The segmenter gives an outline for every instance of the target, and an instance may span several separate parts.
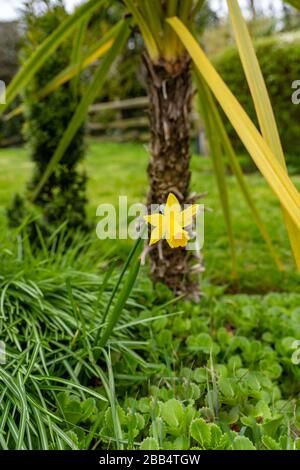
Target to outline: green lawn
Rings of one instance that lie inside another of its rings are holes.
[[[225,227],[216,184],[209,159],[195,156],[192,162],[193,176],[191,190],[198,192],[209,192],[204,204],[213,210],[205,214],[205,244],[203,253],[206,267],[204,280],[228,286],[231,291],[243,291],[251,293],[276,290],[293,291],[299,290],[298,283],[278,202],[260,175],[255,173],[247,176],[247,181],[262,216],[265,220],[275,245],[286,267],[284,275],[278,272],[247,207],[234,178],[228,175],[228,183],[232,208],[239,269],[239,281],[233,281],[230,276],[231,264]],[[118,195],[127,195],[129,203],[145,201],[147,190],[147,177],[146,172],[148,157],[146,148],[139,144],[125,144],[103,143],[93,141],[88,144],[86,160],[83,164],[89,176],[88,193],[89,200],[88,213],[96,228],[96,207],[102,203],[111,203],[118,204]],[[0,150],[0,224],[5,225],[5,209],[15,192],[23,192],[32,168],[26,149],[13,148]],[[126,241],[112,241],[111,246],[120,254],[124,256],[131,244]],[[294,181],[300,188],[300,177],[294,177]]]

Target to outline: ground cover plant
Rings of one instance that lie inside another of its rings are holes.
[[[1,256],[1,335],[7,346],[8,362],[1,369],[1,449],[66,449],[70,448],[163,449],[299,449],[299,366],[292,363],[293,345],[300,332],[299,302],[300,294],[270,294],[266,296],[224,295],[222,287],[216,288],[208,284],[201,305],[175,300],[168,290],[162,286],[154,290],[147,277],[141,275],[104,350],[98,350],[95,341],[116,279],[113,275],[104,286],[104,277],[89,269],[96,252],[79,244],[63,256],[57,249],[34,260],[25,240],[20,260],[20,249],[6,249]]]

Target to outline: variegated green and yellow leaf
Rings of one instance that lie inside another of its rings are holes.
[[[104,0],[90,0],[77,9],[74,14],[69,17],[63,22],[59,26],[35,51],[20,70],[7,88],[6,98],[6,102],[4,105],[0,105],[0,114],[4,112],[12,102],[17,95],[24,89],[34,75],[45,63],[50,56],[59,46],[83,20],[86,17],[90,15],[104,3]]]
[[[262,135],[275,156],[285,170],[287,171],[285,158],[274,114],[266,86],[255,51],[246,23],[243,17],[237,0],[227,0],[230,17],[237,45],[245,73],[254,103]],[[292,249],[298,269],[300,273],[300,232],[289,216],[285,209],[283,211],[284,218],[288,232]]]
[[[172,18],[167,20],[172,26],[182,41],[193,60],[197,68],[211,89],[245,146],[251,156],[264,177],[299,230],[300,228],[300,194],[287,174],[275,157],[272,151],[238,101],[231,92],[211,63],[196,40],[183,23],[177,18]]]

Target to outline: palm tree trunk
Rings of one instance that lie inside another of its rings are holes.
[[[145,63],[147,74],[147,86],[150,103],[150,126],[151,134],[150,151],[151,157],[148,169],[150,188],[148,195],[148,205],[165,203],[170,192],[174,193],[182,204],[187,203],[189,198],[189,186],[191,174],[189,169],[190,161],[190,150],[189,146],[190,136],[190,116],[193,91],[189,61],[187,57],[174,65],[163,61],[159,64],[153,64],[147,55],[145,57]],[[154,281],[163,283],[173,290],[178,294],[186,294],[199,297],[199,275],[192,274],[193,253],[182,248],[171,249],[164,240],[150,251],[152,277]]]

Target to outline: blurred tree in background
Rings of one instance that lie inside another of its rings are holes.
[[[28,198],[31,191],[37,184],[45,170],[75,110],[81,95],[80,85],[75,87],[72,81],[65,84],[43,99],[36,100],[37,93],[52,79],[70,64],[70,52],[72,48],[72,40],[63,44],[57,51],[36,74],[24,93],[25,119],[24,135],[27,142],[31,158],[34,163],[34,174],[28,185]],[[87,224],[85,211],[86,195],[86,175],[80,171],[78,165],[84,156],[84,126],[82,126],[74,137],[65,154],[34,203],[37,208],[42,212],[41,223],[42,232],[46,235],[65,222],[69,229],[87,229]],[[33,0],[26,2],[23,17],[25,28],[24,44],[21,54],[21,61],[26,60],[38,46],[67,16],[62,0]],[[20,199],[16,197],[14,205],[9,212],[12,220],[20,204]]]
[[[20,34],[18,22],[14,21],[15,22],[0,22],[0,79],[5,82],[6,86],[8,85],[18,70],[18,54],[20,43]],[[15,117],[13,120],[5,121],[1,115],[0,122],[0,145],[3,146],[15,145],[21,143],[22,141],[21,129],[23,120],[22,116]],[[18,97],[10,107],[10,110],[16,107],[19,104],[20,100]]]

